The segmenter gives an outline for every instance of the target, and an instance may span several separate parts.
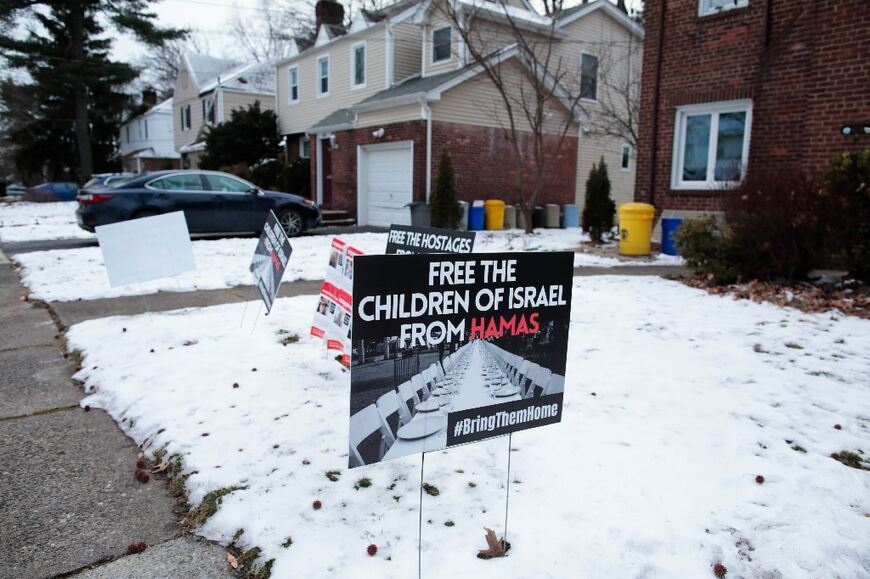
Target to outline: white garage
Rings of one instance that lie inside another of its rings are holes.
[[[363,225],[388,226],[392,223],[410,225],[410,211],[407,205],[412,202],[413,186],[413,141],[400,141],[400,142],[358,146],[358,224]]]

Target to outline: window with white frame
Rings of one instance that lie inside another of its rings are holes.
[[[316,67],[317,71],[317,90],[318,96],[328,96],[330,89],[330,59],[328,54],[317,59],[317,63]]]
[[[367,67],[366,58],[366,43],[362,42],[356,44],[351,47],[352,56],[351,85],[352,89],[363,88],[366,86]]]
[[[292,104],[299,101],[299,70],[298,66],[293,66],[288,69],[288,102]]]
[[[128,124],[125,128],[125,132],[126,140],[128,143],[131,141],[130,136],[130,127]]]
[[[630,171],[631,165],[631,160],[633,149],[630,144],[625,143],[621,146],[620,157],[620,170],[624,172]]]
[[[180,111],[181,113],[181,130],[189,130],[191,127],[191,112],[190,105],[186,105],[181,107]]]
[[[144,121],[144,127],[145,139],[149,139],[148,121],[146,118]]]
[[[452,51],[451,30],[450,26],[445,27],[433,30],[432,35],[432,62],[436,63],[450,60]]]
[[[729,101],[725,102],[679,107],[676,113],[673,162],[672,187],[676,189],[713,189],[734,184],[740,181],[745,174],[750,141],[752,106],[750,101]]]
[[[209,124],[213,124],[215,120],[214,100],[210,98],[202,100],[202,106],[203,122]]]
[[[300,158],[307,159],[310,157],[310,140],[308,136],[304,136],[299,139],[299,154]]]
[[[599,61],[597,56],[586,53],[581,53],[581,63],[580,94],[581,98],[592,100],[597,100],[598,65]]]
[[[699,15],[703,16],[706,15],[713,14],[737,8],[747,7],[749,0],[699,0]]]

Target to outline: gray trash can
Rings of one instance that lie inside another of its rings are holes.
[[[409,204],[411,215],[411,223],[413,226],[424,227],[431,227],[431,216],[429,207],[427,203],[417,201],[419,202],[413,202]]]
[[[468,226],[469,203],[464,201],[459,201],[460,206],[462,209],[462,216],[458,225],[457,230],[467,230]]]
[[[516,225],[518,229],[525,230],[526,224],[525,216],[520,205],[515,206],[516,214]]]
[[[549,203],[545,205],[545,227],[550,228],[560,228],[560,207],[556,204]]]
[[[515,207],[511,205],[506,205],[505,209],[504,222],[504,229],[515,229],[517,226],[517,212]]]

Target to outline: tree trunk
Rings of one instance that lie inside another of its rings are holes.
[[[74,127],[79,157],[79,179],[86,182],[93,172],[93,163],[90,132],[88,118],[88,100],[87,89],[81,75],[76,75],[74,87]],[[70,54],[76,65],[83,68],[85,58],[84,45],[84,7],[81,1],[71,1],[70,40]]]

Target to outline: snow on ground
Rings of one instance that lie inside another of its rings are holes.
[[[655,277],[575,277],[564,422],[513,436],[509,540],[515,546],[506,560],[479,561],[474,554],[484,546],[483,526],[503,530],[507,440],[502,438],[427,455],[425,480],[441,491],[437,497],[424,496],[424,577],[527,577],[642,578],[712,577],[711,565],[721,560],[731,578],[867,578],[870,574],[870,472],[846,467],[828,456],[842,450],[870,452],[870,322],[833,313],[813,314],[716,296]],[[314,296],[278,300],[272,315],[253,324],[256,304],[236,304],[158,314],[93,320],[74,326],[68,334],[70,347],[83,351],[83,369],[77,375],[94,394],[82,402],[107,409],[126,432],[151,453],[163,447],[182,456],[192,505],[211,491],[232,486],[246,487],[224,496],[219,510],[197,532],[227,545],[241,528],[240,545],[262,548],[261,563],[274,558],[273,577],[415,577],[419,456],[347,471],[348,375],[308,333]],[[285,331],[300,336],[299,342],[281,346]],[[371,479],[371,488],[353,488],[362,476]],[[324,476],[331,469],[342,471],[337,483]],[[365,554],[370,542],[379,546],[375,558]]]
[[[77,202],[34,203],[30,202],[16,201],[17,202],[0,203],[0,243],[42,240],[77,239],[93,238],[95,235],[82,229],[76,223],[75,211],[77,207]]]
[[[85,300],[171,291],[188,291],[224,288],[252,284],[248,266],[258,240],[252,237],[193,241],[193,247],[197,270],[174,278],[115,288],[109,286],[99,247],[46,251],[18,254],[15,259],[22,267],[22,281],[30,290],[32,297],[48,301],[62,301]],[[494,232],[479,232],[475,252],[573,250],[588,239],[579,229],[538,230],[530,237],[517,230]],[[293,253],[284,275],[284,281],[317,280],[324,278],[332,235],[310,235],[292,239]],[[613,258],[577,253],[574,266],[669,265],[682,263],[681,259],[663,255],[648,261],[626,262]],[[338,236],[365,253],[383,254],[386,244],[387,233],[353,233]]]

